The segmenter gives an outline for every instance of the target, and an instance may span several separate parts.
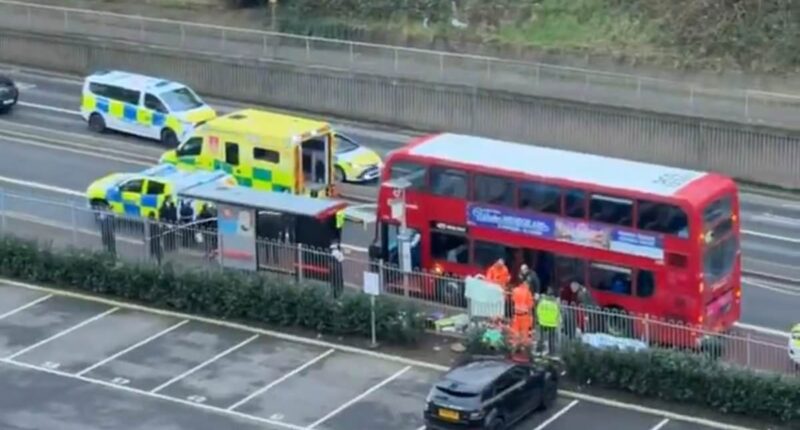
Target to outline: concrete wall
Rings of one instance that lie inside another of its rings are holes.
[[[82,74],[101,68],[118,68],[166,77],[185,82],[202,94],[423,130],[454,131],[698,169],[719,171],[738,178],[783,187],[800,188],[800,135],[780,130],[565,101],[455,85],[440,85],[267,61],[220,56],[141,45],[80,38],[56,37],[22,32],[0,31],[0,61],[69,73]]]

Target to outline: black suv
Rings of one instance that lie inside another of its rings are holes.
[[[560,370],[555,365],[547,361],[533,363],[521,363],[497,357],[475,357],[453,368],[438,381],[431,390],[426,400],[424,419],[427,430],[505,430],[534,410],[549,408],[556,400]]]
[[[14,83],[10,78],[0,75],[0,114],[9,111],[17,103],[19,94],[18,89]]]

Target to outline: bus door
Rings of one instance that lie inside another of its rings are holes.
[[[312,197],[319,195],[325,195],[324,191],[331,182],[331,161],[332,157],[330,133],[301,142],[302,152],[302,163],[303,175],[305,179],[304,184]]]

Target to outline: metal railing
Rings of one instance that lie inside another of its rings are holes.
[[[122,260],[140,263],[166,264],[187,268],[215,269],[225,267],[226,249],[222,236],[217,236],[215,219],[194,220],[178,225],[117,216],[108,219],[114,222],[103,222],[98,214],[80,201],[57,201],[0,191],[0,235],[9,235],[46,242],[55,249],[82,249],[113,252]],[[343,245],[344,257],[338,260],[329,250],[314,249],[276,240],[257,240],[255,252],[258,270],[285,277],[292,282],[317,282],[330,286],[333,294],[362,294],[365,272],[380,273],[380,294],[414,302],[426,317],[428,329],[443,334],[463,337],[476,321],[492,316],[509,321],[511,306],[506,293],[501,300],[480,302],[467,298],[464,280],[425,272],[404,273],[397,266],[369,260],[364,249]],[[714,356],[728,364],[770,372],[800,375],[800,371],[791,361],[788,352],[788,338],[735,328],[726,333],[709,332],[684,323],[640,315],[588,308],[561,302],[562,326],[559,332],[562,339],[578,336],[598,342],[627,342],[640,347],[676,347]]]
[[[699,117],[793,128],[800,128],[800,96],[747,89],[711,88],[687,82],[531,62],[507,60],[493,57],[329,39],[166,19],[25,3],[9,0],[0,0],[0,28],[49,33],[78,35],[126,40],[139,43],[234,56],[268,59],[376,74],[510,91],[521,93]]]

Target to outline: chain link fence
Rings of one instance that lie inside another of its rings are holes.
[[[123,261],[150,264],[169,264],[190,269],[222,269],[230,255],[217,231],[215,219],[193,219],[181,224],[174,224],[101,214],[90,209],[79,199],[57,201],[0,191],[0,233],[43,242],[56,249],[76,249],[113,252]],[[476,322],[493,315],[508,323],[513,317],[509,290],[495,294],[496,300],[487,301],[467,291],[465,280],[427,272],[404,272],[394,265],[369,260],[364,249],[343,244],[344,258],[336,259],[329,250],[314,249],[276,240],[258,240],[255,249],[258,270],[285,276],[289,282],[316,282],[347,294],[362,294],[365,271],[380,273],[380,293],[415,302],[426,317],[430,331],[462,338]],[[557,333],[561,340],[579,336],[599,346],[624,345],[635,347],[675,347],[715,356],[728,364],[767,371],[800,375],[800,370],[789,358],[789,338],[735,328],[726,333],[713,333],[676,321],[668,321],[646,315],[638,315],[584,307],[560,301],[561,326]]]

